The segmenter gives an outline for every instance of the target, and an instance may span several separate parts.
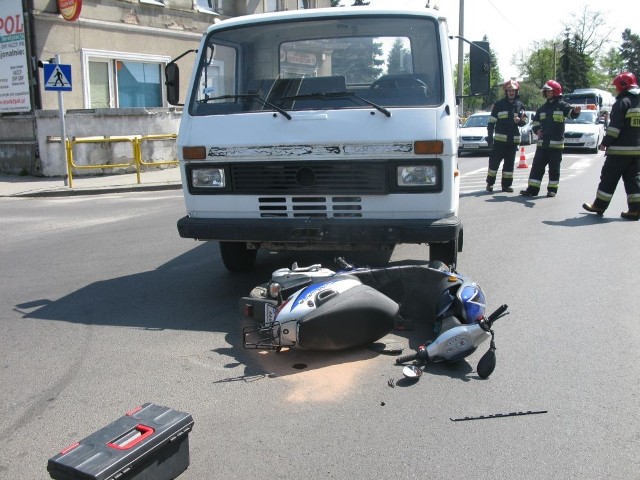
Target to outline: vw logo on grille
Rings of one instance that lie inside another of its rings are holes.
[[[299,169],[296,173],[296,180],[298,184],[302,186],[307,187],[311,186],[315,184],[316,176],[314,172],[310,167],[304,167]]]

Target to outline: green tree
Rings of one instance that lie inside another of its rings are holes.
[[[530,82],[526,81],[520,81],[519,84],[519,97],[522,102],[525,106],[526,110],[530,110],[534,111],[538,109],[545,101],[542,96],[540,88],[536,85]]]
[[[614,48],[611,48],[606,55],[603,56],[600,61],[600,68],[603,73],[609,80],[614,77],[618,73],[624,69],[624,60],[620,52]]]
[[[343,72],[347,79],[347,83],[370,83],[374,80],[379,77],[383,70],[383,66],[385,62],[382,58],[383,54],[382,43],[376,42],[369,38],[354,38],[352,41],[352,47],[348,49],[334,51],[332,59],[333,71]]]
[[[619,50],[623,63],[624,70],[632,72],[637,75],[640,75],[640,36],[632,33],[630,29],[625,29],[622,34],[622,43]]]
[[[593,61],[587,54],[580,52],[580,46],[583,41],[579,34],[575,34],[570,39],[570,34],[567,30],[560,59],[560,68],[557,79],[563,87],[563,91],[570,92],[577,88],[590,87],[588,73],[593,67]]]
[[[532,48],[527,52],[520,52],[516,57],[515,62],[523,76],[540,90],[546,81],[554,78],[554,72],[557,70],[554,66],[554,58],[557,65],[557,58],[559,55],[558,45],[552,40],[544,40],[534,42]]]
[[[606,26],[606,15],[601,12],[585,8],[581,12],[572,15],[572,19],[565,24],[565,30],[561,37],[553,39],[543,39],[535,41],[529,50],[517,54],[515,61],[524,77],[535,85],[541,88],[546,81],[553,78],[558,79],[568,91],[573,88],[589,86],[598,86],[603,87],[607,80],[608,75],[607,68],[611,68],[613,58],[606,49],[611,43],[610,36],[613,30]]]
[[[410,65],[411,60],[409,51],[404,46],[403,41],[399,38],[397,38],[389,52],[387,59],[387,73],[392,74],[401,73],[407,71],[406,65]]]

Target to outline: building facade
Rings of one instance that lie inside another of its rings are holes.
[[[67,136],[176,133],[179,125],[179,111],[167,103],[164,87],[164,65],[188,50],[195,50],[204,32],[210,24],[230,17],[271,11],[326,7],[330,6],[330,0],[82,0],[5,0],[22,4],[28,82],[30,111],[3,109],[0,114],[0,171],[38,175],[60,175],[64,173],[57,167],[63,159],[46,159],[47,155],[56,156],[60,149],[48,146],[56,135],[51,130],[56,124],[49,125],[60,107],[58,93],[45,88],[52,78],[45,78],[43,65],[50,62],[71,66],[72,89],[63,93],[64,110],[70,118]],[[189,78],[194,57],[190,56],[180,61],[181,77]],[[169,115],[163,131],[151,117],[155,114]],[[187,86],[185,81],[181,86],[181,98],[185,98]],[[81,119],[73,122],[73,115],[82,115]],[[108,119],[113,119],[115,128],[109,125]],[[16,39],[15,34],[3,38]]]

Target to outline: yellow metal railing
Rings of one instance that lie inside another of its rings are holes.
[[[76,137],[71,140],[67,138],[65,147],[68,172],[69,187],[73,188],[73,169],[79,170],[84,169],[96,169],[125,168],[133,166],[136,171],[137,183],[141,184],[141,171],[143,166],[178,165],[178,160],[163,161],[157,162],[147,162],[142,159],[142,141],[166,140],[177,139],[177,134],[158,134],[156,135],[142,135],[120,136],[96,137]],[[74,161],[74,155],[73,150],[75,145],[80,144],[119,143],[125,142],[131,143],[132,147],[132,160],[127,163],[105,164],[77,165]]]

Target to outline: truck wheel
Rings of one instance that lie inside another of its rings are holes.
[[[455,270],[457,261],[458,245],[458,240],[453,240],[446,243],[435,243],[429,245],[430,251],[430,262],[439,261],[450,267],[451,270]]]
[[[231,272],[244,272],[251,271],[254,267],[257,253],[257,249],[248,249],[245,242],[219,242],[220,249],[220,253],[224,266]]]

